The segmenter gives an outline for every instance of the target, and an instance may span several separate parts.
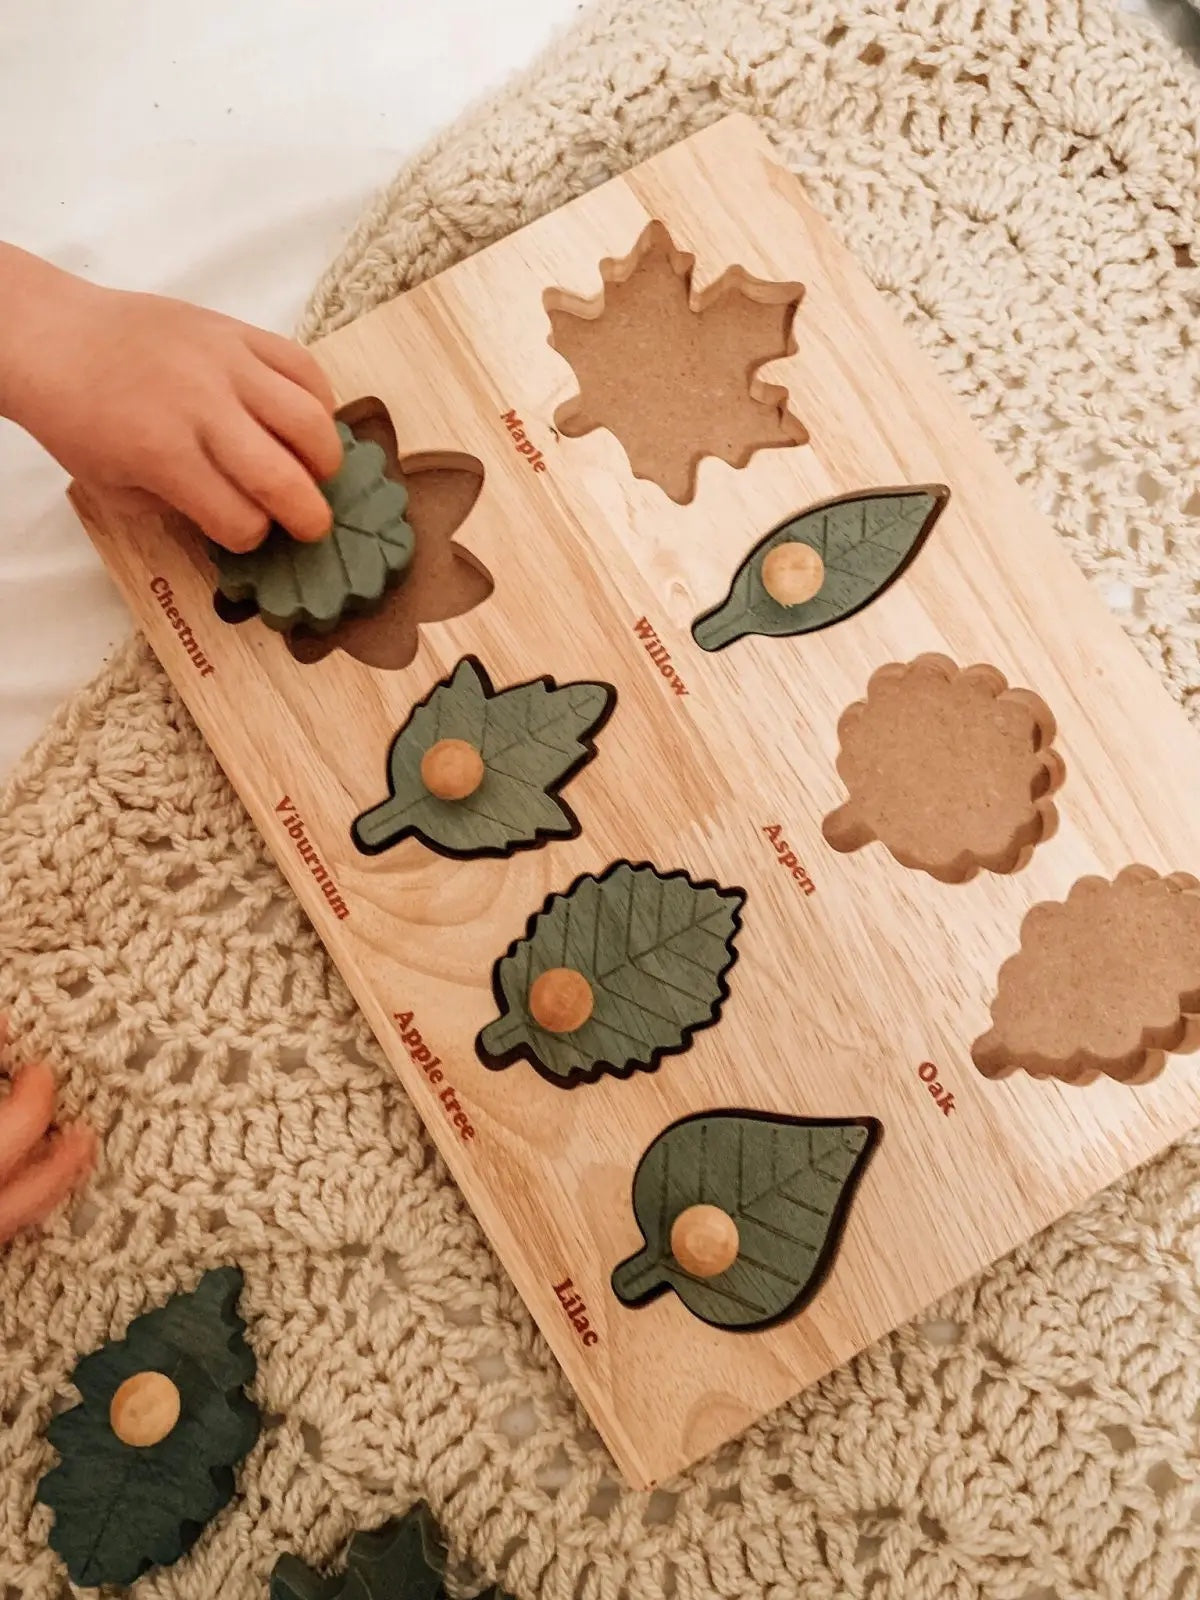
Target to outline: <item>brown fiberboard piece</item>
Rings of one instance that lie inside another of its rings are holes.
[[[930,654],[907,665],[892,664],[879,669],[870,680],[866,698],[850,706],[840,719],[838,769],[849,790],[849,801],[824,820],[824,837],[835,849],[852,852],[877,839],[905,866],[920,868],[947,882],[964,882],[981,869],[1007,874],[1020,868],[1035,845],[1052,833],[1057,819],[1050,797],[1064,779],[1063,761],[1051,747],[1056,726],[1047,705],[1029,691],[1010,689],[1002,674],[988,665],[960,669],[944,656]]]
[[[609,428],[621,442],[635,476],[655,482],[677,503],[692,500],[699,460],[712,454],[739,468],[760,448],[804,444],[808,432],[787,409],[786,392],[755,377],[761,364],[794,351],[792,324],[804,290],[798,283],[768,284],[734,267],[702,295],[691,293],[693,258],[675,248],[666,229],[656,221],[648,227],[627,259],[603,264],[604,294],[599,300],[581,301],[558,290],[546,293],[554,348],[571,364],[580,392],[557,411],[555,425],[566,437],[577,438],[597,428]]]
[[[974,1043],[973,1056],[980,1070],[993,1078],[1022,1068],[1034,1077],[1055,1077],[1072,1084],[1089,1084],[1102,1072],[1126,1084],[1147,1082],[1164,1068],[1164,1051],[1191,1050],[1200,1042],[1200,881],[1183,872],[1165,878],[1144,867],[1132,866],[1111,882],[1091,876],[1075,882],[1065,903],[1036,905],[1023,920],[1020,952],[1003,965],[992,1010],[992,1030]]]
[[[454,540],[495,578],[495,592],[471,610],[421,626],[416,657],[400,671],[376,671],[338,650],[304,665],[257,619],[230,628],[213,615],[211,567],[197,544],[75,492],[93,538],[332,955],[544,1335],[627,1477],[642,1486],[671,1476],[1189,1129],[1196,1120],[1196,1060],[1181,1057],[1147,1085],[983,1077],[970,1058],[1027,910],[1140,861],[1161,874],[1200,869],[1200,748],[1190,727],[1018,488],[752,124],[736,117],[714,126],[334,334],[315,348],[342,404],[374,396],[393,418],[402,458],[452,448],[482,464],[485,486]],[[572,370],[548,342],[547,289],[597,301],[603,260],[626,260],[655,218],[694,259],[693,292],[701,296],[735,265],[765,284],[804,283],[795,353],[759,369],[814,432],[808,447],[758,450],[743,468],[702,461],[688,506],[636,476],[611,432],[556,439],[553,417],[576,390]],[[727,1000],[686,1050],[624,1080],[607,1073],[565,1092],[524,1061],[494,1073],[477,1056],[477,1034],[496,1018],[494,964],[551,895],[624,859],[746,892]],[[833,1266],[808,1306],[768,1328],[733,1333],[696,1319],[672,1291],[630,1308],[611,1292],[612,1269],[643,1247],[631,1193],[639,1160],[668,1126],[725,1108],[777,1117],[878,1120],[884,1133],[853,1199]],[[1052,708],[1068,779],[1053,796],[1060,823],[1018,870],[949,885],[878,850],[833,851],[820,824],[848,798],[837,772],[839,720],[880,668],[923,652],[990,665]],[[613,685],[618,708],[566,793],[580,833],[506,858],[446,860],[413,837],[371,857],[353,845],[352,820],[381,799],[388,745],[418,703],[470,655],[502,686],[549,677]],[[764,534],[833,497],[904,485],[944,485],[951,495],[915,562],[861,612],[799,638],[751,636],[712,654],[693,643],[692,622],[727,596],[733,575]]]

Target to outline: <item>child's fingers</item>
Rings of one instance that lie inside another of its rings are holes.
[[[322,482],[332,477],[342,464],[343,448],[332,416],[309,391],[260,361],[252,361],[238,382],[239,394],[254,416],[297,455],[315,479]]]
[[[332,510],[310,473],[293,453],[245,410],[222,415],[206,429],[205,444],[212,458],[223,474],[245,495],[296,538],[305,542],[319,539],[330,533]]]
[[[261,507],[232,483],[196,443],[186,448],[171,451],[157,464],[153,481],[143,485],[193,522],[213,541],[233,551],[246,551],[257,547],[266,535],[270,519]]]
[[[262,329],[246,328],[246,342],[252,351],[277,372],[305,389],[316,398],[326,411],[332,415],[336,403],[331,384],[318,362],[307,350],[294,342]]]
[[[6,1243],[18,1232],[41,1221],[84,1180],[94,1165],[95,1137],[91,1130],[82,1125],[72,1125],[51,1136],[0,1190],[0,1245]]]
[[[26,1161],[41,1141],[53,1118],[55,1095],[55,1081],[52,1071],[44,1064],[31,1064],[17,1073],[7,1096],[0,1104],[0,1184]]]

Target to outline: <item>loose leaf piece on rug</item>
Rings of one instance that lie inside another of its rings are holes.
[[[452,857],[502,856],[552,839],[574,837],[580,830],[576,817],[558,792],[596,753],[592,739],[614,709],[616,691],[604,683],[576,682],[558,686],[548,677],[496,691],[480,662],[468,657],[417,707],[394,739],[388,759],[390,797],[354,820],[353,841],[363,853],[377,853],[411,836]]]
[[[389,584],[405,574],[414,552],[414,533],[405,518],[408,491],[385,475],[385,453],[377,443],[357,440],[348,426],[337,423],[345,454],[341,469],[321,487],[333,513],[332,529],[324,539],[306,542],[296,540],[274,523],[262,544],[249,552],[231,552],[212,545],[220,594],[229,602],[254,602],[263,623],[282,632],[301,625],[319,634],[332,630],[345,614],[377,606]]]
[[[273,1569],[269,1600],[445,1600],[446,1543],[441,1530],[427,1506],[421,1502],[404,1515],[373,1531],[356,1533],[351,1542],[344,1573],[324,1578],[294,1555],[281,1556]],[[494,1586],[479,1596],[477,1600],[510,1600]]]
[[[656,221],[647,228],[626,261],[602,263],[603,300],[584,302],[553,289],[545,297],[552,327],[551,344],[572,366],[579,392],[559,409],[554,420],[559,432],[571,439],[607,427],[623,445],[635,477],[655,482],[678,504],[694,497],[698,464],[704,456],[715,456],[740,469],[758,449],[806,443],[807,431],[787,409],[787,391],[754,376],[766,362],[793,353],[792,323],[804,289],[796,283],[767,283],[734,266],[700,295],[691,294],[693,257],[676,250],[664,226]]]
[[[714,652],[747,635],[792,636],[816,631],[852,616],[889,587],[915,558],[948,501],[950,491],[938,485],[911,489],[872,491],[823,502],[776,528],[754,548],[738,570],[726,600],[696,620],[692,635],[703,649]]]
[[[236,1308],[242,1285],[241,1272],[231,1266],[208,1272],[193,1293],[182,1294],[131,1323],[125,1337],[80,1360],[72,1375],[83,1403],[52,1420],[45,1433],[62,1461],[42,1478],[37,1498],[55,1513],[49,1540],[76,1585],[131,1584],[148,1569],[177,1562],[234,1494],[234,1468],[255,1444],[259,1430],[258,1411],[242,1391],[255,1377],[256,1364]]]
[[[645,1248],[616,1267],[612,1275],[613,1292],[626,1305],[639,1306],[671,1287],[694,1316],[717,1327],[743,1330],[764,1327],[798,1312],[812,1299],[833,1263],[853,1195],[882,1131],[875,1119],[818,1120],[725,1111],[690,1117],[666,1129],[645,1152],[633,1180],[633,1209],[646,1241]],[[693,1215],[698,1224],[695,1261],[684,1248]],[[725,1220],[730,1249],[713,1225],[713,1214]],[[706,1251],[715,1238],[718,1250]]]
[[[478,1051],[486,1064],[497,1069],[524,1058],[551,1081],[564,1086],[608,1072],[621,1076],[656,1066],[662,1056],[686,1049],[693,1033],[715,1021],[727,992],[725,975],[735,958],[734,942],[745,892],[692,881],[684,872],[660,873],[654,866],[618,862],[601,877],[583,876],[564,894],[553,895],[497,966],[494,984],[501,1015],[479,1034]]]

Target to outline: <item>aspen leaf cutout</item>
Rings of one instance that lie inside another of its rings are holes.
[[[559,687],[549,676],[497,691],[480,663],[469,656],[416,708],[394,739],[388,758],[389,798],[359,815],[352,827],[354,842],[363,853],[377,853],[411,836],[451,857],[504,856],[555,838],[575,837],[580,831],[576,817],[558,792],[596,753],[593,737],[611,714],[617,693],[610,685],[576,681]]]
[[[1021,1068],[1032,1076],[1083,1085],[1103,1074],[1126,1084],[1145,1084],[1162,1070],[1165,1052],[1187,1052],[1200,1046],[1200,881],[1185,872],[1163,877],[1146,866],[1130,866],[1111,881],[1088,876],[1074,884],[1065,901],[1034,905],[1022,922],[1019,952],[1003,964],[991,1011],[993,1028],[973,1044],[972,1057],[983,1075],[997,1079]]]
[[[733,963],[744,891],[693,882],[684,872],[662,873],[652,866],[618,862],[601,877],[583,876],[567,892],[551,896],[497,966],[493,982],[501,1015],[481,1032],[476,1046],[485,1065],[501,1069],[522,1058],[560,1087],[593,1080],[605,1071],[620,1076],[654,1068],[663,1056],[686,1049],[694,1032],[715,1022],[728,992],[724,977]]]
[[[343,465],[321,488],[334,513],[331,534],[317,542],[298,542],[275,523],[256,550],[238,553],[211,546],[220,594],[229,602],[254,602],[264,623],[284,633],[300,625],[318,634],[334,629],[345,614],[372,608],[380,602],[388,585],[405,575],[414,552],[414,534],[405,517],[408,498],[406,489],[386,476],[385,451],[375,442],[358,440],[346,423],[337,423],[344,450]]]
[[[83,1403],[53,1419],[45,1433],[62,1460],[40,1482],[37,1498],[55,1513],[49,1540],[76,1586],[129,1585],[151,1568],[176,1563],[234,1494],[234,1468],[257,1442],[259,1413],[242,1391],[255,1377],[256,1364],[236,1308],[243,1277],[234,1267],[207,1272],[196,1289],[132,1321],[125,1337],[80,1360],[71,1376]]]
[[[697,643],[707,651],[717,651],[748,635],[793,636],[816,631],[849,618],[886,590],[914,560],[949,499],[948,489],[935,485],[905,489],[868,491],[823,502],[780,525],[755,546],[738,570],[725,601],[696,619],[692,632]]]
[[[645,230],[628,259],[600,263],[604,289],[599,300],[581,300],[554,289],[544,297],[552,328],[550,343],[572,366],[579,392],[556,412],[555,428],[570,439],[607,427],[625,449],[634,477],[656,482],[672,500],[682,504],[694,498],[698,463],[704,456],[715,456],[740,469],[758,449],[806,443],[807,431],[788,410],[786,389],[762,382],[755,374],[766,362],[795,353],[792,323],[803,293],[802,285],[768,283],[734,266],[701,293],[692,289],[694,257],[676,250],[664,226],[656,221]]]
[[[837,769],[849,792],[846,802],[823,820],[824,837],[833,848],[849,853],[879,840],[902,866],[923,870],[944,882],[964,883],[982,869],[1003,875],[1018,870],[1058,825],[1053,796],[1065,779],[1065,765],[1053,746],[1056,724],[1047,703],[1027,688],[1010,688],[1002,672],[984,663],[963,669],[941,654],[926,654],[909,663],[889,663],[871,675],[865,699],[851,704],[840,718]]]
[[[351,1541],[344,1571],[336,1575],[324,1577],[294,1555],[281,1555],[273,1570],[268,1600],[448,1600],[445,1584],[447,1549],[444,1535],[426,1504],[420,1503],[404,1515],[372,1531],[356,1533]],[[494,1586],[479,1596],[477,1600],[510,1600]]]
[[[613,1292],[627,1306],[641,1306],[670,1287],[697,1319],[731,1331],[763,1328],[797,1313],[813,1298],[832,1265],[853,1196],[882,1130],[875,1119],[823,1120],[720,1110],[687,1118],[666,1129],[646,1150],[633,1180],[633,1209],[645,1240],[645,1248],[616,1267],[612,1275]],[[723,1218],[732,1244],[704,1268],[685,1249],[688,1219],[699,1214]]]

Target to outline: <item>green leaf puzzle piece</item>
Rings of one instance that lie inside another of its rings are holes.
[[[716,1111],[689,1117],[668,1127],[646,1150],[633,1179],[633,1207],[646,1247],[614,1268],[611,1285],[618,1299],[628,1306],[642,1305],[670,1287],[697,1318],[716,1327],[734,1330],[762,1329],[797,1313],[813,1298],[832,1265],[853,1196],[882,1131],[876,1119],[809,1119],[735,1111]],[[699,1203],[716,1206],[734,1219],[739,1235],[738,1256],[726,1270],[708,1279],[686,1273],[671,1253],[671,1229],[680,1213]]]
[[[868,491],[825,501],[780,525],[755,546],[737,571],[725,601],[696,619],[692,631],[695,642],[707,651],[717,651],[747,635],[793,636],[815,631],[851,617],[890,586],[915,558],[949,499],[949,490],[939,484],[902,489]],[[780,604],[767,591],[762,580],[762,563],[772,549],[789,542],[805,543],[818,552],[825,568],[821,587],[810,600],[791,606]]]
[[[395,737],[388,755],[389,798],[356,817],[351,833],[358,850],[373,855],[413,836],[441,854],[456,858],[505,856],[551,839],[577,837],[580,823],[558,792],[596,753],[594,738],[613,712],[617,691],[604,683],[575,682],[560,686],[547,676],[497,691],[479,660],[468,656],[415,709]],[[421,760],[433,744],[448,738],[463,740],[481,753],[485,774],[476,792],[459,801],[440,800],[427,790],[421,776]]]
[[[405,487],[386,476],[384,450],[375,442],[358,440],[348,426],[337,424],[344,451],[343,466],[321,488],[333,511],[330,535],[317,541],[298,542],[277,524],[272,524],[264,541],[253,551],[231,552],[214,545],[209,548],[217,570],[219,593],[232,602],[253,601],[264,624],[283,632],[301,625],[316,633],[329,633],[348,612],[370,609],[379,602],[389,584],[404,576],[414,552],[414,533],[405,516],[409,496]]]
[[[122,1340],[112,1342],[79,1361],[72,1375],[83,1402],[52,1420],[45,1433],[62,1460],[42,1478],[36,1497],[55,1513],[49,1540],[76,1585],[130,1584],[152,1567],[172,1565],[190,1548],[207,1524],[234,1497],[234,1468],[254,1445],[259,1433],[259,1414],[242,1389],[254,1379],[256,1364],[236,1308],[243,1277],[235,1267],[207,1272],[195,1290],[133,1320]],[[144,1371],[161,1371],[176,1384],[181,1402],[179,1422],[160,1443],[147,1447],[127,1446],[113,1432],[108,1415],[114,1393],[127,1378]]]
[[[501,1014],[478,1035],[477,1050],[485,1065],[499,1070],[523,1058],[561,1088],[596,1078],[606,1071],[620,1077],[656,1067],[663,1056],[687,1049],[695,1032],[715,1022],[728,992],[725,976],[737,956],[734,944],[746,892],[693,881],[685,872],[663,873],[650,864],[615,863],[600,877],[583,875],[564,893],[552,895],[495,967],[494,988]],[[594,1003],[591,1016],[571,1034],[552,1033],[536,1024],[527,1005],[530,987],[544,971],[562,967],[574,968],[589,981]]]
[[[373,1531],[356,1533],[350,1544],[345,1572],[325,1578],[291,1554],[281,1556],[273,1569],[268,1600],[445,1600],[446,1545],[441,1531],[429,1508],[421,1502],[400,1518],[394,1519]],[[510,1600],[495,1586],[480,1596],[478,1600]]]

